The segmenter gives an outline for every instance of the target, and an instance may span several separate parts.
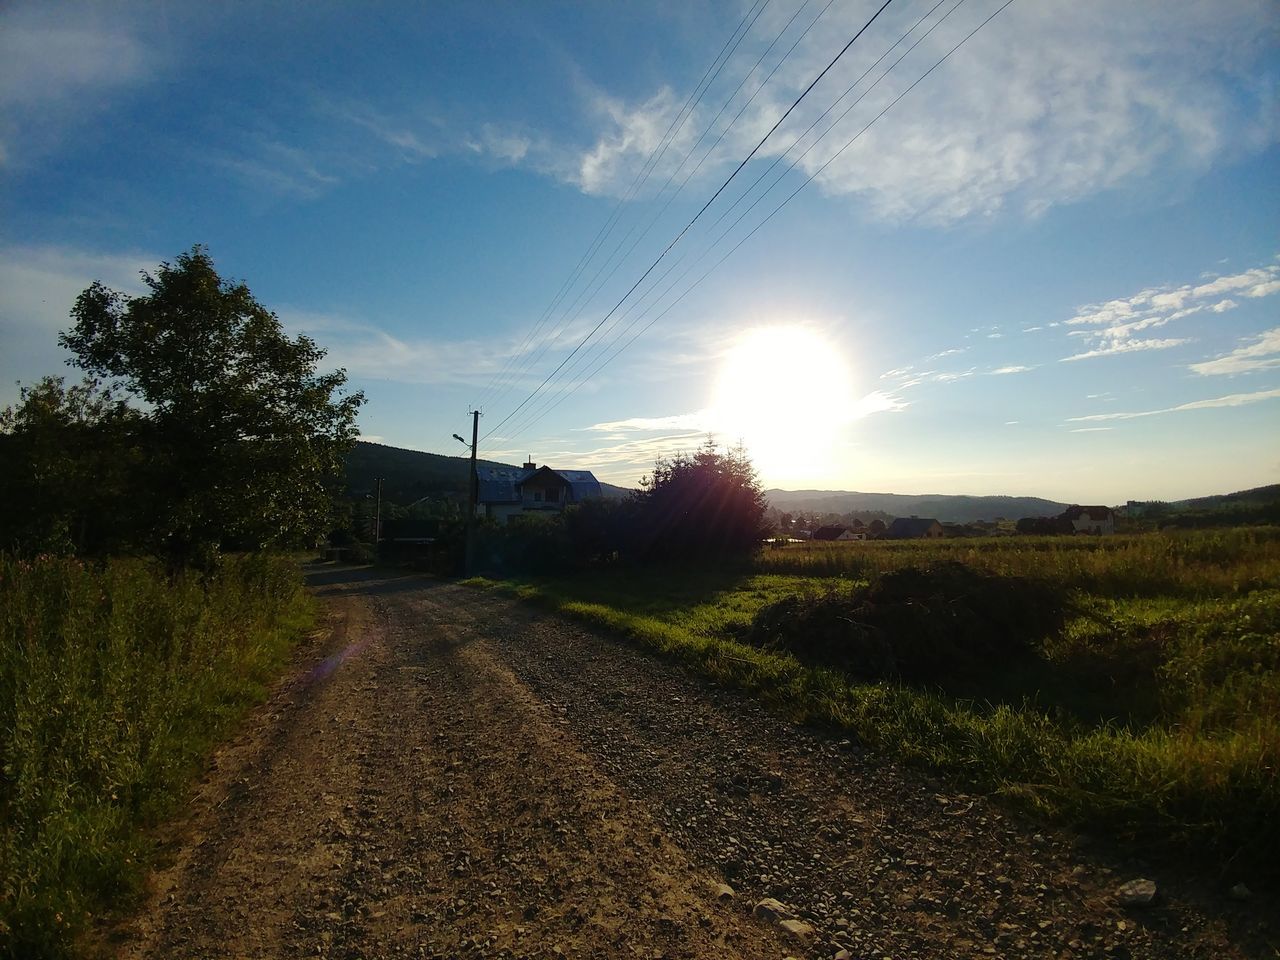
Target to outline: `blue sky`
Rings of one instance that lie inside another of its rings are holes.
[[[137,292],[139,272],[203,242],[225,276],[243,279],[291,331],[311,334],[369,397],[360,425],[368,438],[415,449],[461,454],[471,405],[481,405],[482,456],[594,470],[600,478],[633,485],[659,455],[696,446],[705,432],[746,443],[767,486],[916,492],[1029,494],[1082,503],[1193,496],[1280,481],[1280,12],[1268,2],[1013,2],[896,102],[899,95],[1003,4],[1003,0],[895,0],[770,138],[618,312],[609,311],[877,7],[861,0],[759,0],[708,4],[218,4],[6,4],[0,26],[0,405],[17,398],[16,382],[69,371],[55,342],[75,295],[93,280]],[[615,224],[561,300],[555,298],[607,223]],[[732,247],[810,177],[814,178],[735,251]],[[583,343],[544,390],[535,388]]]

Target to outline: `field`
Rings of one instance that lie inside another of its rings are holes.
[[[594,624],[605,626],[727,685],[743,688],[795,719],[844,728],[880,750],[1003,795],[1013,803],[1150,850],[1160,849],[1275,875],[1280,846],[1280,528],[1112,536],[799,545],[763,552],[750,564],[734,570],[616,570],[550,579],[472,583],[496,586]],[[912,618],[914,650],[898,652],[897,672],[876,676],[814,632],[847,622],[849,645],[879,635],[850,610]],[[956,669],[913,674],[903,667],[937,642]],[[957,576],[983,590],[979,604],[935,586]],[[886,602],[893,585],[919,581],[934,593]],[[1002,647],[971,629],[976,622],[1009,634]],[[1043,598],[1059,598],[1059,616],[1045,619]],[[966,621],[953,608],[967,601]],[[970,631],[952,636],[960,622]]]
[[[146,829],[168,814],[207,751],[264,691],[295,638],[311,624],[311,604],[302,591],[296,563],[281,557],[250,557],[225,561],[217,576],[167,575],[156,564],[121,558],[96,567],[58,556],[21,560],[0,556],[0,957],[63,956],[94,915],[128,901],[140,884],[151,851]]]

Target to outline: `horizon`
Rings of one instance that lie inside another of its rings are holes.
[[[369,400],[359,419],[363,440],[424,452],[469,429],[468,409],[482,409],[480,458],[556,463],[633,487],[659,457],[695,448],[707,434],[745,445],[766,488],[843,492],[951,489],[945,496],[1034,496],[1066,504],[1190,499],[1280,483],[1280,374],[1280,10],[1264,0],[1047,6],[1020,0],[895,0],[882,13],[863,0],[763,0],[626,8],[388,4],[371,17],[319,6],[301,18],[269,6],[154,9],[141,3],[47,5],[26,1],[0,11],[0,204],[0,407],[46,373],[76,379],[56,341],[76,295],[95,280],[135,295],[140,273],[204,243],[223,277],[241,279],[291,334],[311,335]],[[805,97],[805,89],[865,23],[871,23]]]
[[[980,499],[1039,499],[1065,505],[1088,505],[1084,500],[1063,500],[1034,493],[949,493],[938,490],[916,492],[838,488],[786,488],[762,485],[762,490],[767,494],[772,491],[791,494],[811,493],[836,495],[849,494],[868,496],[945,497]],[[1122,506],[1128,502],[1175,502],[1244,493],[1276,484],[1263,484],[1255,486],[1231,488],[1170,498],[1130,497],[1104,504],[1108,506]],[[357,441],[407,452],[427,454],[465,461],[469,460],[468,456],[396,446],[378,441],[371,441],[362,437]],[[554,469],[577,469],[576,467],[555,465],[539,461],[535,456],[534,461],[540,466],[548,466]],[[606,481],[610,486],[621,487],[627,486]],[[503,466],[519,466],[503,462]]]

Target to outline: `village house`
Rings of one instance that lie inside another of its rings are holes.
[[[895,518],[884,533],[884,539],[941,539],[944,535],[944,530],[940,522],[936,519],[911,517],[912,518]]]
[[[1111,534],[1115,532],[1115,514],[1110,508],[1103,506],[1088,506],[1072,505],[1060,515],[1059,519],[1071,522],[1074,533]]]
[[[853,529],[839,525],[829,525],[818,528],[812,534],[810,539],[822,541],[861,541],[866,539],[865,531]]]
[[[527,461],[521,468],[478,468],[479,488],[477,502],[477,514],[507,523],[512,516],[558,513],[571,504],[602,497],[600,483],[589,470],[556,470]]]

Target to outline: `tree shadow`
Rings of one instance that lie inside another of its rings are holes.
[[[304,581],[307,587],[320,596],[334,595],[339,593],[366,596],[391,594],[425,587],[431,581],[418,572],[371,566],[337,566],[325,564],[309,564],[304,567]]]

